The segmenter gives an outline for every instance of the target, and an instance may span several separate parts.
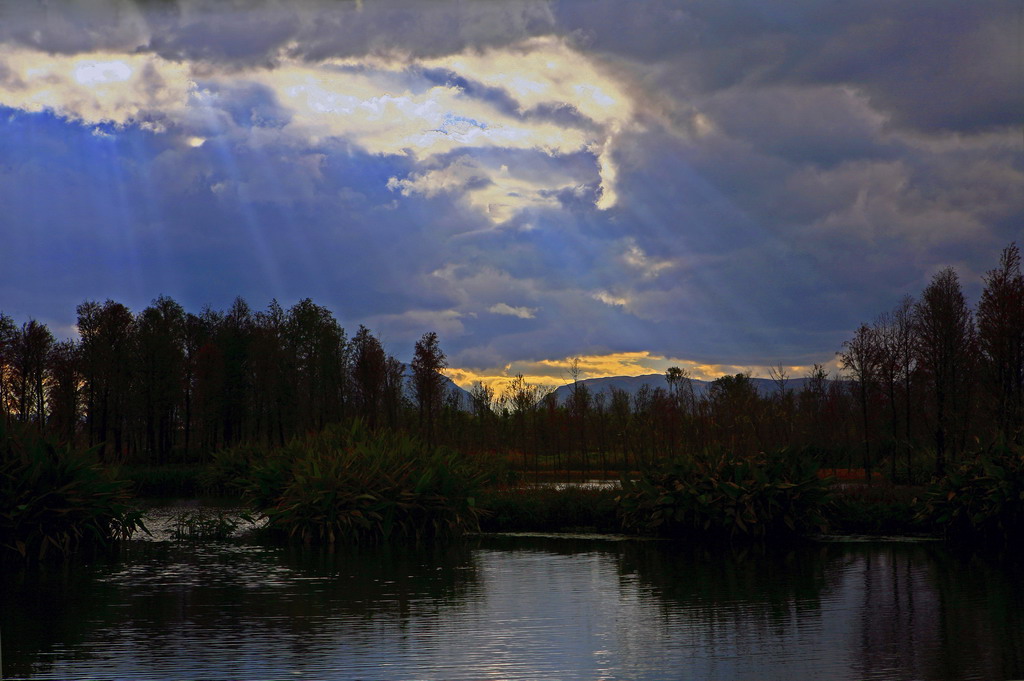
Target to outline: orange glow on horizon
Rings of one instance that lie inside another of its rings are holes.
[[[714,364],[676,358],[670,358],[645,351],[614,353],[603,355],[583,355],[558,359],[524,360],[512,362],[502,367],[475,369],[452,367],[446,370],[446,375],[462,388],[469,390],[477,381],[492,388],[497,396],[514,377],[521,373],[528,383],[552,390],[572,382],[571,370],[572,362],[577,359],[580,379],[658,374],[664,374],[669,367],[676,366],[686,370],[691,378],[710,382],[723,376],[744,373],[756,378],[771,378],[771,372],[779,365],[750,365]],[[807,377],[813,369],[813,364],[782,366],[788,379]],[[839,368],[836,358],[821,363],[830,374],[837,373]]]

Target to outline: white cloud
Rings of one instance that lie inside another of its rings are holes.
[[[393,176],[388,182],[387,188],[400,191],[403,196],[419,194],[430,198],[442,193],[460,195],[464,202],[486,216],[494,224],[504,223],[525,209],[553,208],[559,205],[557,193],[564,190],[578,194],[577,178],[556,169],[532,169],[528,172],[516,170],[504,163],[474,159],[468,156],[458,156],[446,166],[412,174],[403,180]]]
[[[607,291],[598,291],[590,295],[592,298],[607,305],[617,307],[626,307],[632,300],[628,297],[616,295]]]
[[[89,124],[110,123],[122,125],[134,122],[152,129],[161,130],[165,121],[179,119],[185,114],[194,85],[187,64],[168,61],[155,55],[119,53],[92,53],[87,56],[52,54],[35,50],[7,46],[0,55],[0,69],[8,72],[8,77],[0,81],[0,105],[31,112],[52,111],[60,115]]]
[[[408,156],[420,167],[406,178],[393,178],[389,185],[405,194],[463,193],[468,204],[496,223],[505,222],[526,208],[558,206],[553,193],[585,184],[590,178],[559,173],[527,178],[509,161],[474,162],[465,157],[442,168],[433,160],[460,149],[527,152],[549,159],[582,152],[594,155],[593,173],[599,177],[598,209],[615,206],[617,169],[611,153],[618,134],[634,117],[634,102],[617,81],[560,38],[543,37],[511,45],[410,62],[377,57],[301,61],[281,53],[273,63],[229,67],[213,62],[172,61],[153,54],[105,52],[65,55],[5,46],[0,67],[0,105],[35,112],[46,110],[87,123],[140,124],[157,131],[177,126],[185,146],[200,147],[203,141],[234,128],[254,145],[267,138],[256,112],[236,125],[238,107],[251,110],[254,90],[277,112],[276,133],[314,146],[326,138],[343,138],[374,154]],[[450,83],[439,84],[426,74],[442,69],[458,77]],[[560,123],[543,112],[552,110],[570,112]],[[454,83],[473,82],[470,89]],[[508,110],[510,97],[517,110]]]
[[[627,240],[627,246],[622,258],[630,266],[641,271],[645,278],[654,278],[660,275],[664,271],[673,267],[674,263],[670,260],[655,258],[647,254],[639,247],[634,239],[631,238]]]
[[[511,306],[505,303],[499,303],[489,307],[488,311],[495,314],[513,316],[523,319],[534,319],[537,308],[521,307],[517,307]]]

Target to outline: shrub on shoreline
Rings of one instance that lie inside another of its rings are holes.
[[[961,542],[982,541],[1008,544],[1024,537],[1024,452],[1018,447],[1005,446],[978,455],[961,463],[930,486],[919,501],[918,519],[933,524],[950,539]]]
[[[256,512],[268,516],[268,531],[308,543],[380,542],[395,539],[429,539],[446,537],[478,529],[480,513],[473,498],[486,476],[452,449],[430,448],[413,438],[384,431],[373,433],[357,422],[349,427],[329,427],[317,435],[295,440],[281,448],[272,450],[228,451],[217,457],[215,468],[236,471],[237,476],[231,484],[241,488]]]
[[[829,479],[820,479],[817,474],[818,466],[812,459],[790,450],[783,450],[769,455],[761,454],[751,457],[713,454],[670,462],[646,472],[637,481],[623,480],[623,493],[618,499],[619,510],[625,530],[665,536],[702,535],[715,538],[760,538],[805,534],[826,529],[825,509],[831,498]]]
[[[0,546],[5,554],[15,553],[23,558],[42,559],[51,556],[65,557],[85,545],[106,545],[114,540],[130,538],[135,531],[142,529],[141,513],[134,505],[129,482],[117,479],[111,471],[103,469],[94,459],[92,451],[77,451],[66,445],[56,444],[26,427],[15,423],[6,427],[0,421]]]
[[[478,504],[490,512],[481,520],[480,529],[484,531],[501,532],[616,532],[621,530],[621,524],[616,513],[616,500],[619,490],[611,489],[595,489],[583,487],[569,487],[558,489],[552,487],[520,486],[484,489],[480,494]]]

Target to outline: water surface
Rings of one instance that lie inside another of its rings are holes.
[[[988,559],[951,556],[941,545],[890,543],[823,544],[782,551],[706,551],[670,543],[492,535],[441,547],[349,549],[332,553],[226,542],[199,544],[164,542],[133,543],[119,555],[59,568],[4,572],[0,595],[5,679],[241,679],[403,680],[566,679],[1001,679],[1024,677],[1024,598],[1016,566]]]

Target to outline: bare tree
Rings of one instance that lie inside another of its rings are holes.
[[[572,380],[570,395],[567,406],[569,411],[576,423],[576,429],[578,433],[578,449],[581,463],[585,470],[589,469],[589,464],[587,442],[587,418],[591,407],[592,397],[590,390],[581,380],[583,372],[580,366],[580,357],[575,357],[570,360],[569,375]]]
[[[966,434],[965,422],[969,413],[970,382],[975,339],[973,318],[962,293],[957,274],[952,268],[946,268],[935,275],[914,308],[917,362],[928,382],[932,410],[936,449],[935,470],[938,475],[943,474],[948,456],[956,453],[962,444],[959,439]]]
[[[978,338],[983,381],[996,428],[1003,437],[1021,437],[1024,423],[1024,276],[1021,272],[1019,248],[1013,243],[1003,250],[998,267],[988,272],[984,279],[986,285],[979,301],[977,312]]]
[[[908,295],[901,300],[894,309],[879,316],[874,325],[879,351],[879,376],[889,408],[890,431],[894,441],[902,444],[906,458],[907,474],[911,475],[911,415],[912,411],[911,388],[914,364],[913,298]],[[891,475],[895,479],[897,475],[897,452],[893,451],[891,459]],[[898,423],[901,413],[903,417],[902,433]]]
[[[25,323],[16,336],[12,356],[15,397],[20,421],[27,423],[34,420],[38,428],[42,429],[46,419],[46,394],[45,385],[48,355],[55,340],[46,325],[33,319]]]
[[[0,312],[0,417],[7,421],[12,407],[12,370],[14,345],[18,331],[13,319],[7,315]]]
[[[71,339],[55,343],[51,348],[47,362],[50,383],[49,391],[50,428],[63,442],[73,443],[76,436],[80,413],[80,394],[81,374],[79,368],[79,344]]]
[[[853,338],[843,343],[845,350],[840,354],[842,365],[854,383],[861,412],[863,443],[863,465],[868,482],[871,480],[871,468],[869,402],[869,395],[877,381],[879,369],[879,352],[877,335],[872,327],[862,323]]]

